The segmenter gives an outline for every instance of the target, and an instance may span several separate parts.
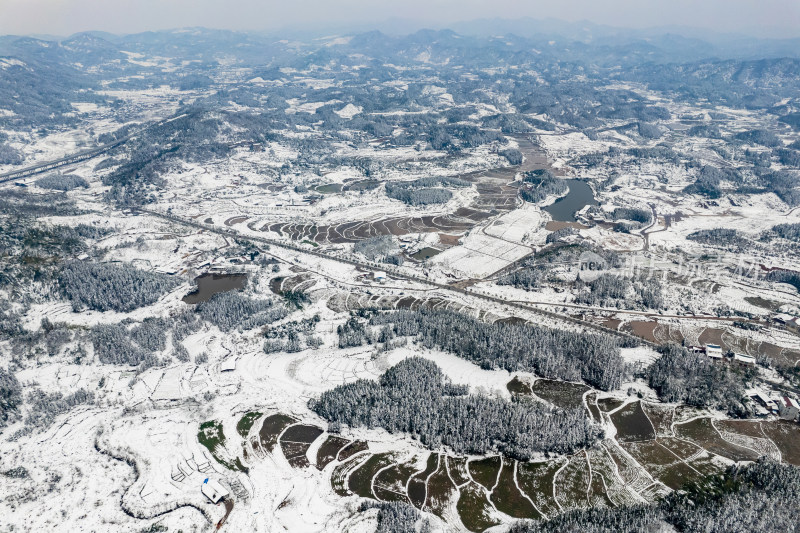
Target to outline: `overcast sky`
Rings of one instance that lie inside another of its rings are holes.
[[[0,0],[0,34],[40,34],[67,35],[81,31],[98,30],[121,33],[195,26],[248,30],[270,30],[307,24],[315,28],[331,25],[356,24],[361,26],[395,17],[419,21],[420,26],[443,27],[450,23],[479,18],[516,18],[528,16],[538,19],[552,17],[570,21],[588,20],[596,23],[622,27],[641,28],[672,25],[699,27],[725,32],[739,32],[761,36],[800,36],[800,0],[445,0],[108,0]]]

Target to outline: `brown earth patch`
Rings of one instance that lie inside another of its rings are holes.
[[[545,226],[545,230],[553,232],[566,228],[572,228],[580,230],[589,228],[589,226],[576,222],[550,221],[548,221]]]

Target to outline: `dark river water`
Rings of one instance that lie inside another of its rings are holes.
[[[565,196],[560,198],[552,204],[543,208],[543,210],[549,213],[554,221],[567,222],[573,222],[577,221],[575,213],[587,205],[598,205],[591,188],[585,181],[574,179],[567,179],[567,184],[569,188],[569,193]]]
[[[232,290],[245,288],[247,278],[247,274],[205,274],[194,279],[198,290],[188,294],[183,298],[183,302],[190,304],[195,304],[207,301],[215,294]]]

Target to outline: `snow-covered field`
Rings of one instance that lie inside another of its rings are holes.
[[[341,349],[338,331],[354,315],[366,322],[373,309],[446,309],[487,321],[522,321],[572,332],[604,328],[605,333],[700,344],[717,339],[745,353],[791,362],[800,359],[800,335],[769,322],[777,310],[800,317],[800,295],[792,285],[766,280],[768,269],[800,270],[800,257],[792,243],[774,245],[762,238],[777,224],[800,223],[800,212],[772,193],[723,193],[716,200],[683,191],[697,180],[700,166],[734,164],[721,155],[727,140],[684,136],[680,117],[725,114],[724,134],[763,126],[766,118],[753,111],[677,103],[637,85],[616,85],[668,108],[673,118],[655,121],[663,138],[647,139],[617,119],[585,133],[544,114],[519,114],[506,93],[488,93],[492,102],[469,101],[431,73],[405,79],[402,68],[386,65],[398,78],[374,84],[403,93],[412,85],[426,104],[384,112],[346,102],[346,80],[364,66],[355,55],[343,70],[281,68],[279,78],[268,81],[222,56],[217,80],[232,90],[238,84],[258,90],[250,101],[235,92],[217,102],[205,118],[258,114],[272,104],[298,123],[255,132],[231,121],[212,138],[224,155],[163,164],[155,181],[145,186],[151,211],[179,218],[178,222],[116,206],[106,180],[128,156],[124,149],[61,170],[86,179],[89,186],[65,193],[83,213],[35,217],[41,228],[82,225],[108,231],[79,253],[66,252],[55,260],[124,264],[146,272],[173,276],[181,280],[153,302],[127,312],[83,309],[65,298],[57,270],[34,270],[28,289],[16,293],[0,284],[0,297],[21,314],[13,339],[0,341],[0,356],[26,392],[21,411],[0,434],[0,531],[137,531],[158,524],[175,531],[222,530],[368,533],[376,528],[376,511],[358,511],[362,498],[335,492],[343,460],[315,468],[320,443],[336,433],[308,404],[332,388],[362,379],[374,381],[398,362],[417,356],[433,361],[453,383],[467,386],[470,393],[511,401],[508,383],[515,377],[532,384],[532,373],[483,368],[456,355],[410,342],[385,349],[376,342]],[[55,159],[95,145],[102,134],[163,119],[197,99],[216,93],[145,82],[142,73],[103,82],[109,103],[73,102],[68,115],[79,122],[40,134],[29,129],[2,132],[24,161],[19,165],[0,165],[0,173]],[[205,323],[180,338],[170,329],[153,359],[136,366],[101,362],[92,337],[102,325],[120,325],[126,332],[151,319],[170,326],[193,307],[183,301],[197,276],[209,272],[247,274],[246,297],[287,305],[287,316],[248,330]],[[662,404],[641,374],[630,372],[617,390],[580,392],[591,423],[607,432],[603,444],[632,464],[628,472],[611,461],[602,483],[620,502],[643,502],[669,490],[646,464],[639,464],[620,444],[612,416],[642,399],[680,419],[671,426],[703,417],[719,421],[723,414]],[[581,210],[576,222],[554,221],[577,231],[548,243],[550,215],[542,209],[554,196],[536,205],[522,201],[516,190],[526,169],[549,169],[560,177],[587,179],[600,206]],[[436,125],[474,126],[503,113],[552,123],[552,130],[534,128],[525,136],[492,124],[490,141],[434,150],[431,140],[391,141],[412,128],[417,115],[437,113]],[[321,435],[302,453],[311,466],[297,467],[281,444],[267,451],[258,424],[278,413],[319,428]],[[430,450],[409,435],[390,434],[379,428],[343,428],[339,437],[367,443],[369,454],[390,454],[393,463],[415,463],[423,471]],[[442,204],[410,205],[387,196],[384,183],[457,176],[468,181],[449,187],[452,197]],[[630,281],[629,293],[657,284],[659,304],[650,308],[633,294],[584,298],[604,275]],[[122,63],[169,74],[187,66],[170,57],[123,51]],[[355,241],[389,234],[399,255],[388,261],[355,254]],[[735,230],[750,240],[737,248],[699,243],[691,234],[712,229]],[[264,350],[268,337],[280,328],[308,327],[298,349]],[[637,373],[661,357],[650,344],[620,349],[621,360]],[[698,163],[692,165],[630,155],[625,150],[668,145]],[[434,531],[466,531],[453,499],[441,518],[425,509]],[[611,218],[620,206],[654,213],[651,222],[622,229]],[[210,503],[200,490],[207,478],[231,490],[232,510]],[[544,269],[528,290],[497,279],[519,268]],[[547,263],[548,254],[591,251],[606,264],[599,270],[581,270],[580,254]],[[227,439],[214,450],[201,443],[201,424],[219,422]],[[349,129],[374,117],[404,117],[408,128]],[[574,461],[598,461],[598,446],[570,457],[535,456],[535,460]],[[499,533],[512,522],[491,497],[486,505]],[[755,373],[790,391],[790,382],[774,368],[758,367]],[[59,411],[51,420],[35,425],[36,399]],[[300,89],[278,102],[267,102],[270,89],[288,84]],[[581,164],[581,157],[613,150],[614,159],[598,165]],[[504,149],[524,150],[524,164],[510,168]],[[34,176],[15,190],[44,195]],[[50,353],[51,329],[71,339]],[[79,390],[92,394],[90,400],[67,406],[66,399]],[[238,422],[255,412],[258,423],[242,435]],[[324,38],[327,49],[347,45],[350,37]],[[426,69],[435,67],[430,50],[415,57]],[[341,131],[323,130],[325,108]],[[427,260],[414,255],[425,247],[440,252]],[[343,91],[341,99],[315,94],[331,89]],[[601,413],[597,398],[619,405]],[[551,481],[555,513],[563,509]],[[35,266],[40,259],[36,250],[24,259]],[[123,88],[131,79],[148,88]],[[19,67],[3,57],[0,68]],[[531,389],[531,401],[548,403]],[[733,461],[714,457],[720,469]],[[456,456],[441,445],[432,451]]]

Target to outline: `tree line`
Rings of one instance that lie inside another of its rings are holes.
[[[434,450],[445,445],[457,453],[483,454],[494,450],[525,461],[535,454],[544,452],[569,453],[591,444],[602,437],[602,430],[591,422],[583,409],[556,409],[537,403],[523,403],[467,394],[467,387],[454,385],[447,380],[437,365],[427,359],[412,357],[399,363],[385,372],[378,382],[362,379],[324,392],[318,399],[310,401],[309,407],[328,421],[355,427],[382,428],[392,433],[407,433]]]
[[[486,369],[502,368],[511,372],[528,371],[545,378],[578,381],[582,380],[603,390],[612,390],[620,385],[624,372],[624,366],[616,339],[607,335],[554,329],[530,324],[486,323],[465,315],[449,311],[421,310],[417,311],[404,310],[374,315],[369,322],[374,325],[388,325],[393,335],[416,337],[424,347],[446,351],[473,362]]]

